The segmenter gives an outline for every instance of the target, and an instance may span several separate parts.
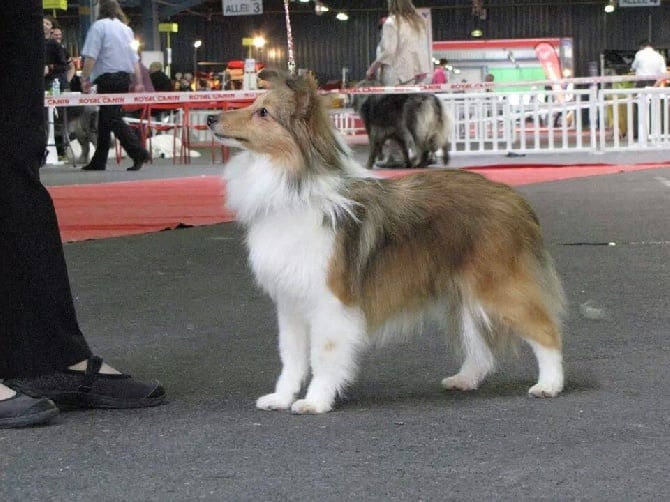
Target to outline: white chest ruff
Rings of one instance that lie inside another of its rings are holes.
[[[243,152],[229,162],[224,173],[228,192],[227,197],[228,207],[235,211],[239,219],[247,228],[247,240],[250,264],[260,286],[276,301],[288,300],[307,306],[315,303],[315,299],[328,294],[326,280],[335,237],[333,228],[326,222],[335,220],[339,214],[350,213],[352,202],[342,196],[337,189],[342,180],[337,176],[322,176],[313,179],[299,188],[288,182],[283,169],[273,164],[272,158]]]
[[[275,300],[285,300],[307,304],[325,291],[327,270],[333,247],[334,235],[331,229],[322,223],[322,215],[310,210],[300,213],[291,212],[272,214],[257,220],[248,228],[248,243],[250,264],[260,286]]]

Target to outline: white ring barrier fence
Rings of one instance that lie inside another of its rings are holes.
[[[634,88],[636,77],[569,78],[564,80],[489,84],[456,84],[392,87],[366,87],[324,92],[326,96],[336,97],[344,104],[352,94],[367,94],[427,92],[434,93],[442,100],[451,117],[451,155],[503,154],[513,152],[518,154],[579,152],[602,153],[610,151],[633,151],[668,148],[670,141],[670,89],[665,87]],[[56,97],[45,96],[45,106],[50,107],[123,105],[130,106],[172,105],[185,109],[206,107],[216,102],[253,100],[264,90],[251,91],[224,91],[106,94],[86,94],[66,93]],[[335,127],[341,131],[348,143],[367,143],[367,138],[362,122],[352,108],[333,108],[330,113]],[[666,74],[657,76],[658,81],[670,77]],[[53,124],[50,120],[50,147]],[[565,89],[566,84],[571,84],[576,88]]]

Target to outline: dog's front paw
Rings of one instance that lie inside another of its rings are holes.
[[[332,407],[329,403],[325,402],[316,402],[305,399],[301,399],[296,401],[291,407],[291,411],[296,414],[322,414],[331,411]]]
[[[561,392],[563,387],[562,383],[550,383],[546,384],[542,383],[538,383],[530,388],[528,392],[530,396],[541,398],[555,397]]]
[[[256,405],[257,409],[268,410],[288,410],[295,400],[293,396],[288,396],[277,393],[271,393],[258,398]]]
[[[443,388],[450,390],[472,391],[477,389],[479,384],[476,378],[466,375],[460,373],[450,377],[444,378],[441,383]]]

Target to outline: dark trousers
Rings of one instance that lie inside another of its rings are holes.
[[[0,222],[0,378],[39,375],[59,370],[89,357],[90,351],[78,326],[54,207],[49,194],[38,177],[46,146],[46,133],[43,120],[44,98],[43,62],[44,56],[42,0],[24,0],[4,4],[3,15],[12,20],[11,25],[0,31],[0,45],[6,50],[5,71],[0,73],[0,83],[4,94],[0,102]],[[16,75],[21,75],[21,85],[15,85]]]
[[[90,164],[97,166],[105,166],[108,157],[111,141],[110,136],[112,132],[132,159],[142,158],[145,153],[145,149],[137,135],[128,124],[124,122],[120,105],[104,105],[99,108],[97,147]],[[99,76],[94,82],[97,86],[97,92],[103,94],[128,93],[130,84],[130,73],[118,72],[120,73],[107,73]]]

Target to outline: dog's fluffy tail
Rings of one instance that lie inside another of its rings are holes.
[[[437,95],[422,95],[415,100],[408,101],[405,110],[406,115],[405,119],[412,132],[416,145],[417,153],[425,155],[434,154],[440,150],[442,151],[442,162],[446,165],[449,159],[449,151],[453,126],[453,121],[446,105]],[[419,158],[414,161],[426,163],[427,158]],[[418,164],[421,168],[425,164]]]

